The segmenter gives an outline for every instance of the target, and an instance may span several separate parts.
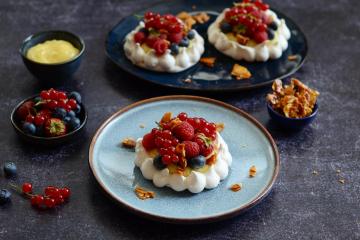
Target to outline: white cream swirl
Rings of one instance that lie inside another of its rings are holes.
[[[288,48],[288,40],[290,39],[291,35],[290,31],[287,26],[284,19],[279,19],[276,14],[272,10],[268,10],[264,13],[269,17],[271,17],[276,24],[277,24],[278,28],[275,32],[273,40],[267,40],[262,43],[258,44],[254,46],[242,45],[236,42],[229,39],[221,30],[219,26],[224,18],[225,12],[230,9],[225,9],[217,18],[215,22],[208,28],[208,34],[209,42],[213,44],[218,50],[226,55],[231,57],[236,60],[245,60],[249,62],[258,61],[262,61],[264,62],[270,59],[276,59],[281,57],[283,52]]]
[[[154,158],[149,155],[142,145],[142,137],[137,140],[135,151],[136,151],[135,165],[139,167],[144,177],[149,180],[152,180],[155,186],[160,187],[168,186],[169,187],[176,191],[188,190],[193,193],[198,193],[205,189],[211,189],[217,187],[221,180],[225,179],[228,176],[229,168],[232,162],[232,157],[229,151],[228,146],[220,134],[217,134],[217,143],[218,153],[216,163],[210,166],[206,172],[204,173],[192,170],[188,177],[177,174],[170,174],[169,169],[167,168],[160,170],[156,169],[153,164]]]
[[[134,36],[140,29],[144,27],[144,22],[140,22],[138,26],[126,36],[125,41],[124,48],[125,54],[130,61],[134,64],[138,66],[149,70],[161,72],[179,72],[187,69],[193,66],[200,60],[201,56],[204,52],[204,40],[194,29],[195,36],[190,42],[189,47],[179,47],[179,53],[176,55],[172,55],[170,49],[167,49],[165,53],[161,56],[157,56],[154,49],[147,51],[144,50],[139,43],[135,43]]]

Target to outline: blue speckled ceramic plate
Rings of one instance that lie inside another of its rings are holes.
[[[117,112],[102,125],[95,135],[90,146],[89,157],[90,168],[101,187],[114,199],[129,210],[141,216],[160,221],[179,223],[201,223],[222,220],[236,215],[250,208],[261,201],[270,190],[279,172],[279,157],[276,145],[268,132],[256,120],[246,113],[230,105],[211,99],[192,96],[167,96],[145,100],[131,105]],[[201,116],[212,122],[225,122],[225,129],[221,134],[228,145],[233,158],[233,163],[228,177],[215,189],[207,190],[197,194],[193,194],[187,191],[181,192],[176,192],[169,188],[156,188],[151,181],[145,180],[140,171],[134,164],[135,153],[120,146],[121,140],[127,137],[139,138],[152,129],[164,113],[169,111],[176,114],[182,111],[186,112],[191,116]],[[155,199],[143,200],[138,199],[134,192],[136,184],[156,193]],[[243,189],[238,192],[233,192],[228,188],[234,183],[243,183]],[[249,178],[249,168],[254,164],[258,171],[256,177]],[[140,125],[146,126],[142,129]]]
[[[224,8],[231,6],[233,2],[232,0],[213,1],[178,0],[176,1],[168,1],[156,6],[134,14],[123,19],[109,32],[106,42],[106,52],[109,58],[122,69],[142,79],[149,81],[153,83],[175,88],[208,91],[229,91],[249,89],[271,84],[274,79],[278,78],[282,79],[296,72],[302,65],[307,54],[307,41],[305,36],[298,26],[288,17],[278,11],[274,10],[280,18],[284,18],[292,34],[289,42],[289,46],[280,59],[274,60],[270,60],[264,63],[257,62],[253,63],[249,63],[244,61],[236,61],[216,50],[207,40],[207,28],[216,18],[217,14],[221,12]],[[138,25],[139,19],[134,15],[142,15],[147,11],[152,11],[162,13],[171,13],[175,14],[184,11],[193,12],[192,6],[196,5],[196,11],[205,11],[210,14],[211,20],[205,24],[201,25],[195,25],[195,29],[205,38],[205,50],[204,57],[217,57],[215,68],[210,68],[200,63],[185,71],[178,73],[162,73],[154,72],[140,68],[134,65],[126,58],[123,48],[123,41],[126,35]],[[250,79],[238,81],[231,77],[230,73],[233,66],[236,62],[248,68],[253,75]],[[288,55],[297,55],[297,61],[291,61],[288,60]],[[189,78],[192,79],[192,83],[185,83],[184,80]]]

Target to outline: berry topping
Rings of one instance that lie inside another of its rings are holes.
[[[187,38],[191,40],[194,39],[195,35],[195,32],[196,31],[193,30],[189,31],[189,32],[187,36]]]
[[[156,168],[159,170],[161,170],[165,168],[166,166],[162,161],[162,157],[159,155],[155,157],[153,161],[153,164],[155,167]]]
[[[159,55],[159,56],[164,54],[168,48],[168,42],[166,40],[162,39],[157,39],[154,44],[153,47],[155,51],[156,54]]]
[[[179,52],[179,46],[177,44],[173,43],[172,43],[170,47],[171,52],[173,55],[177,55]]]
[[[74,91],[72,92],[68,95],[69,100],[70,99],[75,99],[78,104],[79,102],[79,105],[82,101],[82,99],[80,93],[79,93],[75,91]]]
[[[4,164],[4,168],[3,168],[5,176],[8,177],[12,177],[17,175],[17,168],[15,164],[16,163],[11,162],[7,162]]]
[[[35,195],[31,197],[31,205],[35,207],[39,207],[38,208],[42,206],[44,203],[44,197],[41,195]]]
[[[191,168],[196,169],[202,168],[205,164],[206,162],[206,158],[204,156],[200,155],[195,157],[194,157],[189,160],[188,163]]]
[[[29,114],[33,114],[34,112],[34,108],[33,110],[34,104],[34,102],[30,101],[28,101],[24,103],[17,109],[17,116],[22,120],[24,120]]]
[[[134,40],[136,43],[140,43],[141,44],[145,41],[146,37],[145,33],[140,31],[138,32],[134,35]]]
[[[194,136],[194,127],[190,124],[187,122],[183,122],[178,125],[174,127],[173,132],[176,137],[180,140],[184,141],[188,140],[192,140]]]
[[[275,34],[275,33],[272,29],[268,29],[267,33],[269,41],[270,40],[272,40],[274,38]]]
[[[195,142],[188,141],[184,141],[183,144],[185,144],[185,154],[186,158],[190,159],[191,158],[198,156],[200,152],[200,148],[198,144]]]
[[[28,122],[24,122],[22,126],[22,131],[23,129],[24,133],[28,134],[33,135],[36,133],[36,128],[34,124]]]
[[[186,37],[184,38],[180,41],[179,46],[184,47],[188,47],[190,42],[188,38]]]
[[[155,145],[154,138],[154,134],[150,133],[147,134],[143,137],[142,144],[147,151],[149,151],[155,148],[156,148],[157,145]]]

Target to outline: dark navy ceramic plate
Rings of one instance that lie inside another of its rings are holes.
[[[134,14],[123,19],[109,32],[106,42],[106,52],[109,58],[116,64],[124,70],[140,78],[156,84],[176,88],[207,91],[228,91],[250,89],[266,85],[271,84],[274,79],[278,78],[282,79],[296,72],[302,65],[307,54],[307,41],[305,36],[298,26],[289,18],[280,12],[273,9],[280,18],[284,18],[288,27],[291,31],[291,37],[289,41],[289,46],[280,59],[270,60],[264,63],[258,62],[250,63],[243,61],[236,61],[216,50],[207,40],[207,29],[221,11],[226,8],[232,5],[233,0],[211,1],[177,0],[178,1],[165,2],[161,4]],[[216,57],[217,61],[214,68],[210,68],[199,63],[189,69],[179,73],[162,73],[154,72],[140,68],[134,65],[126,58],[123,48],[123,41],[126,35],[138,25],[139,19],[134,15],[142,15],[148,11],[177,14],[182,11],[194,12],[193,6],[196,6],[196,11],[206,11],[211,16],[211,20],[202,25],[195,25],[195,29],[205,38],[205,52],[202,57]],[[247,80],[235,80],[230,74],[232,67],[234,63],[238,63],[248,68],[253,76]],[[297,55],[297,61],[291,61],[288,60],[288,55]],[[191,84],[183,81],[188,78],[192,79]]]

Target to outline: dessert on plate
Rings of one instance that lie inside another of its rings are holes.
[[[192,117],[188,117],[186,113],[181,113],[173,118],[171,113],[165,113],[161,120],[158,124],[158,128],[153,128],[151,132],[146,134],[141,138],[137,139],[135,150],[136,154],[135,165],[140,168],[143,176],[148,180],[152,180],[155,186],[160,187],[166,186],[171,188],[176,191],[181,191],[188,190],[193,193],[198,193],[205,189],[211,189],[217,187],[220,182],[228,176],[229,168],[232,162],[232,157],[226,143],[219,133],[220,129],[219,125],[209,122],[202,118]]]
[[[234,7],[225,9],[210,26],[208,29],[208,34],[209,42],[213,44],[220,52],[236,60],[245,60],[249,62],[260,61],[264,62],[270,59],[277,59],[281,57],[283,52],[288,48],[288,41],[292,35],[289,30],[284,19],[280,19],[275,12],[269,9],[269,5],[265,4],[260,0],[244,0],[239,3],[234,3]]]
[[[178,18],[170,14],[161,15],[150,12],[147,12],[144,16],[144,18],[135,29],[126,36],[124,46],[125,54],[132,63],[138,66],[149,70],[161,72],[179,72],[187,69],[196,64],[199,60],[204,51],[204,40],[197,32],[197,31],[188,27]]]

